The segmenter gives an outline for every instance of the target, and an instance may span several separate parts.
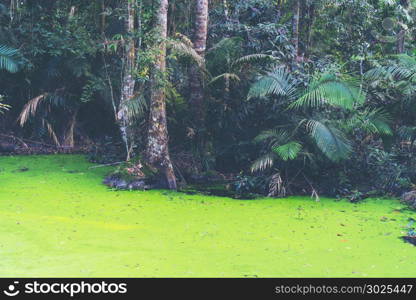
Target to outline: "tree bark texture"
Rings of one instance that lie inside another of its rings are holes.
[[[299,38],[300,40],[300,16],[301,4],[300,0],[295,0],[293,11],[292,30],[292,43],[294,48],[294,52],[296,61],[299,61],[300,59]]]
[[[151,81],[151,97],[149,123],[148,136],[146,155],[147,161],[150,165],[158,170],[160,174],[165,176],[166,183],[166,187],[170,189],[177,189],[176,179],[169,154],[166,109],[164,76],[166,72],[166,49],[167,27],[168,0],[159,0],[159,6],[157,14],[157,27],[160,41],[158,54],[156,56]]]
[[[134,34],[135,26],[135,9],[134,0],[127,0],[127,17],[125,23],[126,31],[129,36],[126,42],[126,52],[124,60],[124,71],[121,90],[121,97],[117,117],[122,139],[125,145],[127,155],[126,159],[129,160],[131,152],[131,137],[129,131],[130,121],[128,115],[128,101],[134,96],[135,82],[133,77],[133,73],[135,66],[135,42],[132,36]]]
[[[205,111],[204,94],[203,75],[198,66],[195,65],[191,67],[190,74],[190,98],[189,102],[193,111],[195,117],[197,129],[203,129],[205,120]],[[193,41],[194,48],[198,55],[204,58],[206,49],[207,42],[208,20],[208,0],[196,0],[195,15],[195,23]]]

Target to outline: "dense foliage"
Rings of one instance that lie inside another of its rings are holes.
[[[149,128],[154,128],[148,114],[166,99],[169,146],[160,155],[170,155],[177,180],[181,183],[198,181],[232,181],[227,186],[239,195],[257,193],[272,196],[295,194],[346,196],[353,200],[376,194],[399,195],[412,189],[416,181],[416,49],[414,25],[416,2],[409,0],[278,0],[215,0],[209,1],[169,0],[166,37],[161,39],[161,13],[158,0],[104,0],[82,1],[1,0],[0,5],[0,103],[2,140],[27,147],[30,141],[54,147],[54,151],[88,150],[92,159],[104,163],[118,162],[134,156],[133,164],[149,159]],[[208,29],[204,31],[204,6],[209,3]],[[163,68],[165,45],[167,68]]]

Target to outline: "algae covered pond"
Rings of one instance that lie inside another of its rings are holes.
[[[127,192],[112,191],[100,183],[108,168],[94,168],[80,155],[58,155],[50,156],[0,157],[0,276],[45,277],[49,276],[68,277],[286,277],[416,277],[416,248],[400,240],[410,217],[415,218],[415,213],[407,210],[397,200],[373,199],[356,204],[326,198],[316,202],[308,198],[240,200],[200,195],[189,195],[167,191]]]

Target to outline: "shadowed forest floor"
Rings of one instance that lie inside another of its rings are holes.
[[[89,169],[92,165],[79,155],[0,157],[0,276],[21,277],[130,277],[353,277],[416,277],[416,248],[400,239],[405,233],[409,217],[416,217],[415,213],[405,209],[397,200],[371,199],[358,204],[327,199],[316,202],[308,198],[297,197],[282,199],[237,200],[218,197],[185,194],[165,191],[129,192],[112,191],[100,183],[110,168]]]

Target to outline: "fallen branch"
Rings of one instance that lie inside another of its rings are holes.
[[[29,148],[27,144],[21,139],[12,135],[0,134],[2,136],[14,139],[18,141],[27,149]]]
[[[93,169],[103,167],[109,166],[116,165],[124,163],[125,162],[117,162],[113,163],[103,164],[101,165],[89,167],[89,169]]]

